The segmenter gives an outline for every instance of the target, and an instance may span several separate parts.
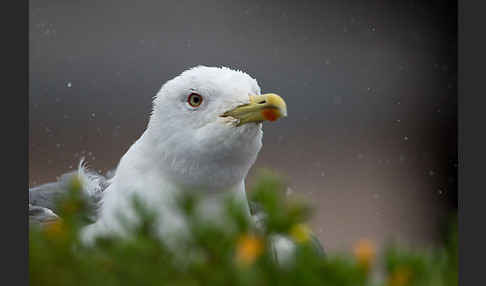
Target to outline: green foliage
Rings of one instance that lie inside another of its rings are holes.
[[[360,250],[351,255],[328,254],[324,257],[315,252],[309,231],[305,224],[311,213],[310,208],[301,201],[286,199],[282,192],[284,186],[279,178],[267,173],[258,182],[249,195],[266,213],[265,228],[259,231],[251,224],[242,209],[232,201],[227,201],[225,207],[226,219],[223,224],[212,223],[201,219],[195,211],[199,198],[189,193],[183,195],[179,201],[180,208],[187,220],[191,235],[189,239],[181,239],[177,254],[157,236],[155,231],[156,217],[138,201],[134,199],[134,207],[139,218],[139,224],[130,230],[130,238],[106,237],[98,239],[93,245],[87,246],[79,241],[79,231],[87,224],[86,215],[91,211],[79,191],[79,182],[73,182],[72,192],[60,203],[62,220],[43,227],[31,226],[29,238],[29,268],[31,285],[240,285],[340,285],[344,286],[375,285],[400,286],[409,285],[457,285],[457,227],[455,223],[442,248],[419,252],[406,250],[395,245],[389,245],[382,258],[375,258],[373,249],[366,244],[360,245]],[[276,234],[283,234],[294,239],[297,245],[292,262],[284,264],[275,263],[271,245],[271,237]],[[384,268],[381,281],[372,281],[371,274],[373,268],[377,269]],[[378,262],[384,262],[383,268]]]

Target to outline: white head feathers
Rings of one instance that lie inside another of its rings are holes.
[[[260,90],[257,81],[244,72],[223,68],[199,66],[184,72],[180,75],[164,84],[154,100],[153,111],[147,131],[147,135],[153,144],[153,154],[161,156],[157,160],[164,162],[162,168],[180,183],[192,187],[224,188],[232,185],[242,180],[255,160],[257,154],[261,147],[261,141],[262,135],[261,124],[253,124],[237,128],[229,121],[232,119],[220,117],[224,112],[243,104],[249,103],[249,95],[260,95]],[[196,107],[191,106],[188,101],[188,96],[193,93],[200,95],[202,102]]]

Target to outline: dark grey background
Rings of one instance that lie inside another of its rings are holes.
[[[274,124],[265,124],[264,147],[250,176],[250,184],[258,166],[272,169],[285,176],[291,190],[308,198],[316,208],[313,228],[328,249],[347,249],[360,238],[370,238],[379,244],[392,237],[419,246],[437,242],[439,226],[457,209],[457,62],[456,3],[444,1],[94,1],[30,1],[29,18],[30,66],[29,107],[29,185],[33,186],[56,179],[60,174],[76,167],[81,157],[85,157],[92,168],[105,172],[115,166],[122,155],[143,131],[147,123],[153,97],[165,81],[194,65],[228,66],[246,71],[257,79],[263,91],[279,93],[288,103],[289,117]]]

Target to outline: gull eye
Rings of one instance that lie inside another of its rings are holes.
[[[203,100],[202,96],[196,93],[191,93],[188,97],[187,101],[189,105],[193,107],[197,107],[200,106]]]

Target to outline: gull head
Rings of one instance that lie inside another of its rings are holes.
[[[178,183],[191,187],[218,189],[230,187],[242,181],[255,161],[262,144],[262,123],[266,121],[275,121],[287,115],[286,102],[279,96],[272,93],[261,94],[260,88],[256,80],[246,73],[224,67],[219,68],[215,67],[197,66],[186,71],[165,83],[154,98],[153,109],[145,137],[149,137],[151,155],[160,162],[159,167]]]

